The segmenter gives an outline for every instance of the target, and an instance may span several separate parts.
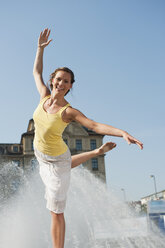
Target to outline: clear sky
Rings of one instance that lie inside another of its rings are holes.
[[[142,151],[135,145],[129,146],[123,139],[114,137],[105,137],[104,141],[111,140],[117,143],[117,148],[106,156],[107,184],[122,197],[121,188],[125,188],[127,200],[137,200],[149,194],[154,193],[154,183],[150,175],[155,174],[158,191],[165,189],[165,115],[164,111],[165,81],[165,0],[159,0],[70,0],[26,1],[20,0],[10,1],[6,0],[1,3],[0,14],[1,31],[0,48],[0,106],[1,126],[0,143],[19,143],[21,136],[27,129],[28,120],[32,118],[33,112],[39,101],[39,95],[36,89],[32,73],[33,66],[39,33],[46,27],[51,29],[52,42],[44,51],[44,79],[47,83],[50,73],[60,66],[68,66],[74,71],[76,80],[72,92],[67,98],[72,106],[80,110],[87,116],[96,121],[112,125],[128,132],[144,143],[144,150]]]

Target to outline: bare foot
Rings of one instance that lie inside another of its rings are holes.
[[[104,144],[99,148],[98,149],[98,155],[101,155],[111,150],[116,147],[116,144],[112,142],[108,142]]]

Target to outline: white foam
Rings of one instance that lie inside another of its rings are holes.
[[[65,214],[66,224],[66,232],[65,247],[70,248],[99,248],[103,247],[124,248],[130,248],[165,247],[164,240],[155,234],[151,235],[148,231],[146,219],[135,216],[133,212],[119,199],[112,192],[108,192],[106,186],[100,181],[92,175],[89,171],[79,167],[72,170],[71,185],[69,190]],[[44,187],[39,175],[38,169],[31,174],[24,175],[23,171],[13,165],[7,164],[0,171],[1,178],[4,177],[0,184],[1,188],[0,195],[1,199],[0,210],[0,248],[34,248],[38,247],[43,248],[51,248],[50,223],[50,214],[46,207],[46,203],[44,197]],[[19,188],[15,178],[19,179],[20,186]],[[15,190],[18,186],[19,190]]]

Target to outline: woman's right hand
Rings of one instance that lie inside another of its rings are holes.
[[[45,48],[48,44],[49,46],[49,44],[52,40],[53,39],[48,40],[50,34],[50,30],[48,28],[46,29],[42,32],[40,34],[38,41],[38,47],[41,48]]]

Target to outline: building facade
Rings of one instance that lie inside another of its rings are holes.
[[[36,160],[34,154],[33,144],[34,134],[34,122],[32,118],[28,124],[27,132],[26,132],[21,135],[21,139],[20,143],[8,144],[6,143],[0,144],[0,164],[7,163],[13,163],[21,167],[26,170],[35,168]],[[92,150],[102,145],[103,135],[98,134],[86,128],[75,122],[71,122],[66,128],[63,134],[63,138],[70,150],[72,155]],[[83,165],[98,177],[105,181],[105,168],[104,155],[101,155],[86,162]]]
[[[141,199],[141,204],[143,205],[147,205],[148,200],[149,201],[156,200],[165,200],[165,190],[162,190],[162,191],[149,195],[142,198]]]

